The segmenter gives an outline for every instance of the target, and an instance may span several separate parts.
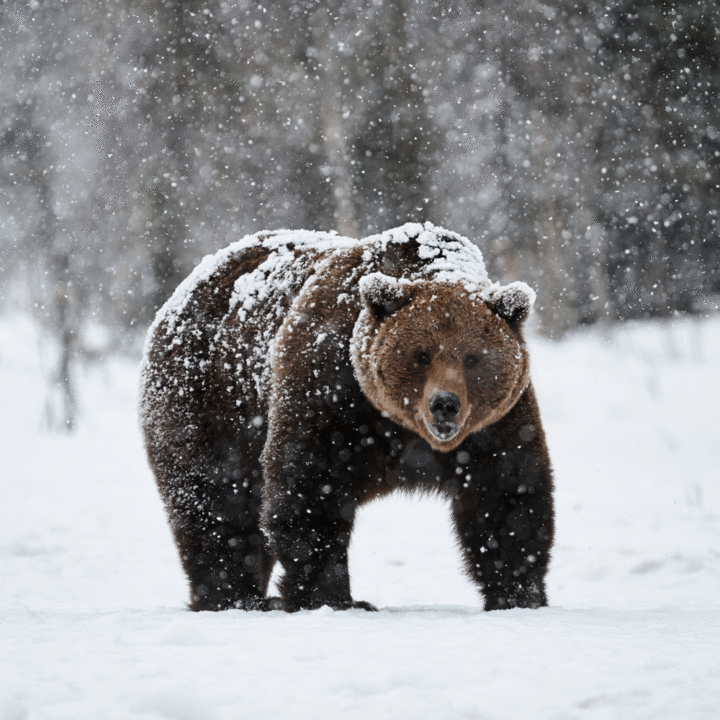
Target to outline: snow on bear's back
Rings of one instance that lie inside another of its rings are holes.
[[[180,284],[169,299],[158,312],[149,330],[150,337],[158,326],[165,321],[168,334],[172,334],[179,320],[184,313],[194,293],[200,285],[211,282],[222,270],[234,258],[253,248],[263,247],[271,252],[262,264],[262,271],[258,273],[251,273],[252,279],[242,276],[238,279],[232,301],[234,305],[243,299],[243,293],[256,296],[263,294],[263,286],[270,280],[280,278],[280,267],[286,266],[291,253],[290,246],[303,250],[313,250],[319,254],[335,248],[354,245],[357,241],[342,237],[334,233],[290,230],[278,230],[271,233],[266,231],[247,236],[204,258]]]
[[[251,311],[258,306],[270,300],[275,295],[285,296],[296,291],[308,276],[316,269],[319,262],[329,254],[356,246],[359,242],[333,233],[305,231],[281,231],[262,240],[262,246],[270,252],[267,257],[253,272],[244,274],[237,278],[230,301],[230,310],[235,310],[238,314],[238,318],[242,323]]]

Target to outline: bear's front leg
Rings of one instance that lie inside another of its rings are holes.
[[[327,605],[337,610],[355,608],[376,610],[370,603],[354,601],[351,596],[347,551],[352,530],[356,507],[348,471],[348,458],[320,438],[309,443],[298,440],[282,443],[271,434],[265,460],[265,505],[263,511],[263,525],[272,551],[285,570],[281,583],[281,592],[285,609],[290,612],[321,607]]]
[[[553,508],[551,470],[545,454],[528,452],[523,447],[485,454],[482,458],[474,457],[463,469],[463,485],[453,497],[453,514],[455,526],[464,554],[468,573],[484,595],[486,610],[514,608],[537,608],[547,605],[545,582],[553,536]],[[471,457],[471,453],[461,451],[458,456],[465,460]]]

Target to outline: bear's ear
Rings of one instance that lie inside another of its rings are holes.
[[[514,282],[508,285],[500,287],[492,292],[486,303],[493,312],[511,324],[517,324],[523,321],[528,315],[536,297],[534,290],[523,282]]]
[[[400,282],[395,278],[376,272],[363,277],[359,283],[360,294],[362,301],[376,320],[383,321],[403,306],[410,300],[412,293],[412,286],[406,282]]]

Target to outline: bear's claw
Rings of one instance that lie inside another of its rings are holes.
[[[378,612],[378,608],[368,602],[364,601],[353,601],[349,607],[355,609],[361,609],[372,612]]]

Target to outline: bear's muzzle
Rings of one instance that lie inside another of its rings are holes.
[[[457,394],[450,392],[442,391],[438,391],[429,399],[429,408],[433,418],[433,422],[426,422],[428,428],[433,435],[438,439],[444,441],[449,440],[459,433],[460,427],[455,421],[461,407],[461,402]]]

